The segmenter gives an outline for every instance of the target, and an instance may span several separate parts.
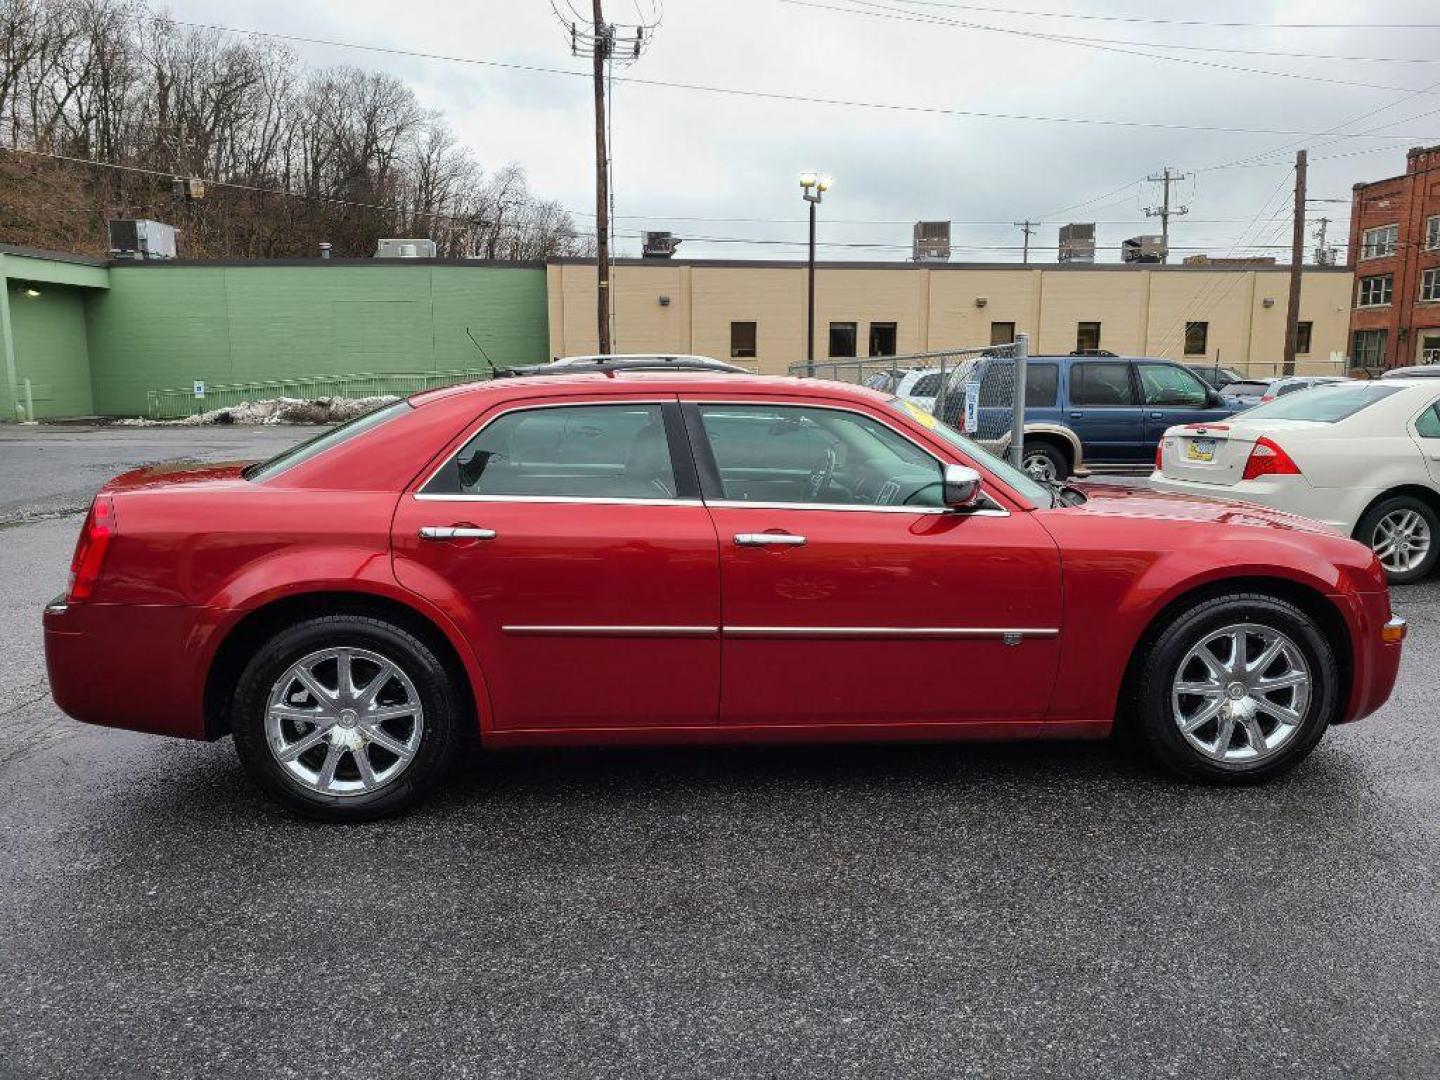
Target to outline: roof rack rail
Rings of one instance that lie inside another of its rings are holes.
[[[707,357],[683,355],[604,355],[560,358],[549,363],[496,370],[496,377],[526,377],[540,375],[562,375],[583,372],[662,371],[711,372],[738,374],[751,374],[747,369]]]

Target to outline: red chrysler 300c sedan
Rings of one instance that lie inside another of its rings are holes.
[[[1369,549],[1305,520],[1258,508],[1102,485],[1042,486],[903,401],[851,386],[746,376],[631,373],[512,379],[430,392],[386,407],[262,464],[144,468],[113,480],[95,499],[77,547],[69,591],[44,613],[49,675],[58,705],[80,721],[197,739],[231,735],[249,772],[291,807],[319,817],[371,818],[412,803],[435,784],[468,731],[486,745],[1103,736],[1122,717],[1163,764],[1191,779],[1253,781],[1287,770],[1314,747],[1328,724],[1357,720],[1383,704],[1395,680],[1405,623],[1392,617],[1384,575]]]

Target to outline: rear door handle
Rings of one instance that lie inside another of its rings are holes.
[[[740,546],[803,546],[806,542],[806,537],[799,535],[784,533],[740,533],[735,535],[734,542]]]
[[[1164,414],[1160,412],[1152,412],[1149,414],[1151,419],[1159,420],[1164,418]]]
[[[494,539],[497,534],[495,530],[491,529],[466,526],[423,526],[419,529],[418,536],[423,540],[440,541],[454,539],[468,539],[487,540]]]

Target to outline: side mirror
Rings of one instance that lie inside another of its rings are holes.
[[[1220,406],[1224,404],[1223,397],[1219,391],[1213,388],[1207,388],[1207,407],[1212,408]]]
[[[982,476],[974,469],[967,466],[950,464],[944,467],[942,499],[945,505],[953,509],[965,509],[973,507],[979,500],[981,494]]]

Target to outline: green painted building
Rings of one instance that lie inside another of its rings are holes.
[[[549,348],[545,265],[435,260],[301,260],[254,262],[108,262],[0,245],[0,328],[4,349],[4,377],[0,384],[0,420],[147,413],[149,392],[209,385],[349,374],[413,374],[487,369],[483,353],[500,365],[543,362]]]

